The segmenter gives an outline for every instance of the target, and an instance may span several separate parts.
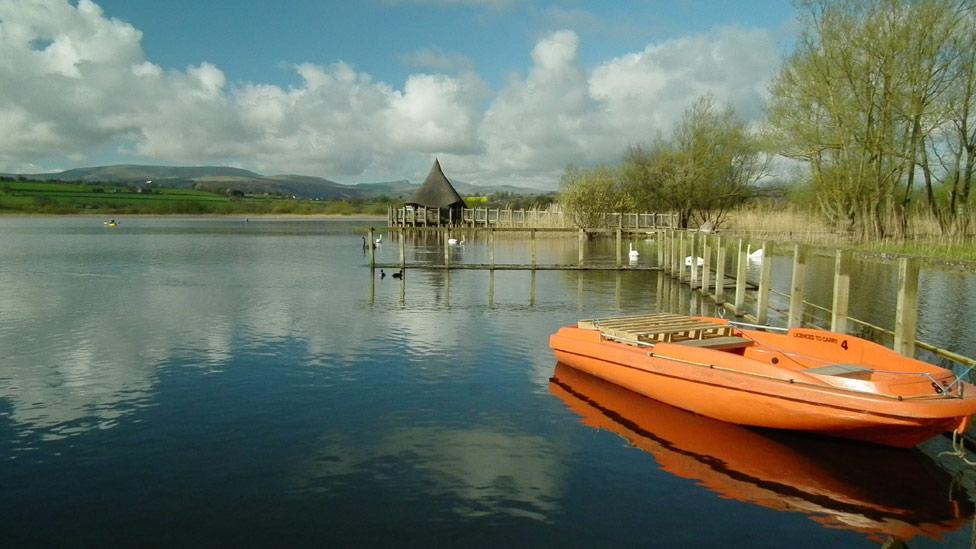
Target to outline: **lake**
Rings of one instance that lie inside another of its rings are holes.
[[[370,274],[361,241],[368,220],[125,219],[113,230],[94,218],[0,218],[0,537],[6,546],[522,546],[814,546],[875,547],[892,538],[906,540],[911,547],[967,547],[973,534],[973,474],[953,458],[937,456],[948,444],[939,438],[912,452],[736,427],[655,403],[556,364],[546,340],[559,326],[588,318],[661,309],[663,281],[653,272],[470,271],[408,270],[402,280]],[[943,303],[923,310],[921,325],[945,306],[948,327],[974,293],[972,279],[924,272],[921,293],[937,292]],[[576,257],[575,237],[540,244],[540,263]],[[410,260],[443,260],[438,242],[419,239],[409,246]],[[500,263],[524,257],[525,244],[514,238],[499,241],[495,259]],[[487,252],[483,241],[470,239],[453,260],[483,262]],[[376,251],[382,261],[397,261],[398,250],[390,234]],[[941,329],[934,337],[963,340],[976,331],[967,318],[956,337]],[[885,305],[873,294],[852,303],[852,312]],[[684,289],[667,289],[682,306],[699,306]],[[611,256],[610,245],[594,244],[594,260]],[[887,277],[873,277],[871,283],[888,289]],[[852,295],[868,280],[855,278]]]

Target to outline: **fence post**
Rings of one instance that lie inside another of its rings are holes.
[[[805,246],[798,243],[794,245],[794,257],[792,274],[788,328],[802,327],[803,321],[805,278],[805,272],[807,256],[807,250]]]
[[[536,240],[536,229],[530,229],[531,249],[531,266],[534,271],[536,264],[536,251],[537,247]]]
[[[734,305],[735,315],[740,316],[742,313],[745,300],[747,265],[748,260],[747,253],[743,246],[743,242],[741,238],[738,241],[738,259],[736,271],[736,287]]]
[[[716,249],[716,271],[714,299],[717,304],[724,303],[725,269],[726,255],[726,250],[725,246],[722,242],[721,235],[717,236],[715,245]]]
[[[678,255],[683,247],[682,234],[675,228],[672,243],[672,253],[671,260],[672,264],[671,271],[671,276],[676,278],[680,277],[681,271],[680,273],[681,259]]]
[[[367,244],[369,264],[371,269],[375,269],[375,249],[374,228],[370,227],[368,231],[368,240]]]
[[[622,230],[618,227],[615,234],[616,242],[616,266],[619,267],[622,265]]]
[[[402,228],[399,232],[399,256],[401,270],[405,265],[405,232]]]
[[[669,228],[663,231],[663,239],[662,243],[664,247],[664,262],[663,266],[664,272],[670,274],[672,266],[671,252],[672,246],[672,234]]]
[[[678,271],[678,279],[679,283],[684,281],[685,274],[684,263],[684,258],[686,255],[686,240],[684,232],[681,232],[679,242],[679,253],[675,263]]]
[[[448,230],[443,228],[441,236],[443,241],[444,261],[445,266],[449,271],[450,265],[450,247],[448,241]]]
[[[586,237],[585,233],[585,229],[580,228],[578,234],[578,263],[581,267],[584,262],[584,257],[585,241]]]
[[[830,331],[840,333],[846,333],[847,331],[850,279],[850,252],[842,250],[837,250],[835,254],[835,260],[833,294],[831,312],[831,323]]]
[[[703,251],[702,281],[700,289],[700,294],[707,295],[709,292],[709,288],[711,280],[711,250],[709,244],[709,234],[703,234],[702,253]]]
[[[656,240],[657,248],[657,264],[658,268],[664,268],[664,231],[659,229],[655,229],[654,234],[654,240]]]
[[[494,259],[495,243],[495,233],[494,228],[490,228],[488,236],[489,240],[489,265],[491,270],[494,270],[495,263]]]
[[[916,260],[909,258],[900,258],[898,269],[898,293],[896,310],[895,333],[894,347],[896,351],[905,356],[914,357],[915,351],[915,340],[917,328],[918,310],[919,265]]]
[[[763,242],[762,249],[762,260],[761,264],[759,285],[757,299],[757,323],[764,326],[767,322],[769,299],[769,293],[771,280],[771,264],[772,244],[768,242]]]

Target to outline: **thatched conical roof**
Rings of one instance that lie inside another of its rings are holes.
[[[443,172],[438,160],[436,159],[424,182],[418,190],[410,203],[426,207],[447,208],[460,204],[461,208],[467,206],[463,198],[459,195]]]

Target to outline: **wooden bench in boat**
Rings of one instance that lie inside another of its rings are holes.
[[[711,338],[679,341],[678,344],[689,346],[707,348],[719,350],[726,350],[737,349],[747,347],[753,344],[752,340],[746,338],[735,336],[726,336],[724,337],[715,337]]]
[[[813,374],[837,376],[861,379],[868,379],[873,371],[872,369],[862,367],[862,366],[846,364],[834,364],[830,365],[806,369],[805,372]]]
[[[626,342],[645,343],[651,344],[660,342],[677,343],[699,347],[726,349],[740,348],[752,344],[751,340],[735,336],[733,326],[701,320],[686,316],[663,313],[625,316],[600,319],[582,320],[577,323],[578,328],[598,330],[606,336]]]

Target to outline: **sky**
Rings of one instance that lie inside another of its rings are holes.
[[[618,162],[628,148],[666,134],[692,101],[707,92],[751,122],[761,121],[769,84],[796,35],[793,6],[786,0],[691,1],[369,0],[345,1],[173,0],[0,0],[0,173],[38,173],[109,164],[212,165],[241,167],[263,174],[303,174],[349,184],[407,179],[420,182],[436,156],[450,179],[480,185],[506,184],[553,190],[568,165],[585,167]]]

